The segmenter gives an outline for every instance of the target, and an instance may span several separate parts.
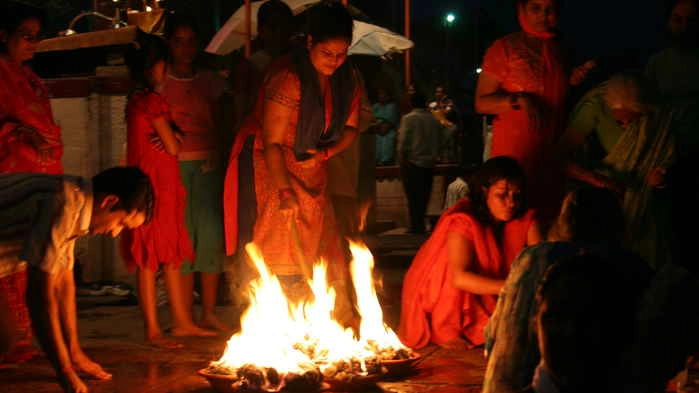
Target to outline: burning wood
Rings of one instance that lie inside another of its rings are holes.
[[[292,305],[284,294],[278,278],[269,272],[259,251],[252,243],[245,247],[260,276],[251,284],[250,305],[241,318],[241,331],[230,338],[223,356],[217,361],[212,362],[206,371],[211,374],[232,376],[235,381],[234,386],[242,389],[272,392],[282,390],[311,390],[320,388],[322,380],[347,382],[373,376],[381,376],[387,372],[383,362],[417,358],[416,354],[402,344],[395,333],[383,321],[383,313],[377,297],[372,274],[374,266],[373,256],[364,245],[354,242],[349,242],[352,255],[351,271],[357,300],[357,308],[361,317],[358,338],[351,329],[341,326],[332,316],[335,304],[336,291],[328,286],[326,265],[322,261],[313,267],[313,277],[308,283],[313,295],[313,300]]]

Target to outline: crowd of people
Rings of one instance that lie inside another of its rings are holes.
[[[88,392],[78,373],[101,379],[112,377],[82,351],[78,338],[73,270],[75,240],[90,233],[120,236],[122,260],[136,273],[146,344],[161,348],[182,348],[178,336],[211,336],[232,329],[216,315],[217,294],[226,255],[233,255],[240,268],[246,266],[243,244],[254,242],[291,297],[305,297],[312,263],[324,258],[329,264],[329,281],[337,292],[335,318],[350,326],[357,322],[351,302],[347,250],[342,236],[358,233],[358,145],[361,132],[376,133],[376,164],[398,164],[409,202],[411,233],[426,233],[424,218],[436,163],[458,156],[456,108],[441,86],[432,100],[414,88],[398,106],[387,89],[379,88],[372,107],[361,72],[347,59],[353,31],[353,19],[341,2],[325,0],[309,9],[303,38],[292,38],[293,15],[286,2],[270,0],[258,9],[259,50],[233,70],[232,102],[226,101],[224,77],[198,64],[199,30],[187,17],[173,16],[163,37],[140,32],[124,56],[135,87],[128,97],[126,167],[106,169],[88,180],[63,174],[61,130],[52,116],[47,88],[26,64],[36,52],[44,15],[24,5],[0,15],[0,319],[0,364],[25,361],[34,355],[32,328],[67,392]],[[691,165],[697,146],[699,84],[694,74],[699,52],[696,1],[676,0],[669,23],[675,44],[651,58],[646,73],[621,71],[583,96],[568,114],[569,87],[581,84],[597,63],[593,60],[571,68],[557,41],[558,0],[516,0],[521,30],[499,39],[486,51],[475,97],[475,110],[494,117],[491,157],[470,177],[460,173],[445,211],[416,256],[404,280],[399,337],[416,350],[432,343],[452,348],[485,346],[488,364],[483,392],[657,392],[698,348],[699,311],[677,307],[676,299],[696,294],[697,282],[691,251],[691,233],[678,229],[696,220],[697,176]],[[163,271],[174,324],[167,337],[157,317],[156,272]],[[195,273],[201,282],[202,316],[195,318],[192,308]]]
[[[674,45],[652,56],[645,71],[621,69],[571,104],[570,87],[580,85],[597,65],[596,59],[571,68],[560,47],[557,32],[559,2],[555,0],[517,0],[517,13],[521,30],[496,40],[485,53],[475,98],[475,111],[493,117],[491,156],[471,177],[456,178],[453,190],[468,192],[468,198],[451,200],[427,242],[420,249],[404,279],[399,335],[406,344],[417,349],[432,343],[449,348],[484,346],[488,362],[483,392],[491,393],[512,392],[661,391],[699,348],[692,332],[699,326],[699,309],[690,298],[681,312],[672,302],[699,289],[689,238],[682,228],[697,215],[696,173],[689,158],[697,153],[696,133],[699,85],[691,68],[699,51],[696,1],[676,0],[668,24]]]

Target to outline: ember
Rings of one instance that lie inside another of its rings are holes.
[[[372,274],[374,266],[373,256],[364,245],[350,241],[352,257],[351,270],[361,322],[359,328],[359,338],[351,329],[343,327],[332,317],[336,294],[334,289],[328,286],[326,264],[321,261],[313,267],[313,279],[308,282],[314,300],[291,305],[284,294],[278,278],[269,272],[259,251],[252,243],[245,247],[260,276],[251,284],[250,305],[241,318],[241,331],[230,338],[223,356],[217,361],[212,362],[206,372],[213,375],[227,375],[235,380],[234,386],[242,390],[272,391],[287,390],[319,390],[323,381],[329,382],[331,386],[343,386],[354,381],[374,381],[387,372],[383,362],[416,359],[418,355],[402,344],[395,333],[383,321],[383,314],[377,297]]]

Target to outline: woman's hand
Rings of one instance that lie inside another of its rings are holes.
[[[511,96],[510,100],[513,110],[523,110],[528,116],[531,128],[539,131],[541,124],[541,106],[538,99],[534,95],[523,93],[516,93]]]
[[[603,175],[598,185],[604,188],[611,190],[619,199],[623,201],[626,190],[626,186]]]
[[[573,86],[577,86],[581,84],[587,77],[588,73],[597,66],[596,60],[588,60],[588,61],[577,67],[573,69],[570,78],[570,84]]]
[[[150,137],[149,141],[155,150],[161,152],[165,151],[165,146],[162,140],[157,133],[153,133],[149,135],[151,136]]]
[[[21,126],[16,129],[19,136],[37,152],[42,163],[46,163],[56,161],[52,156],[52,147],[44,137],[32,127]]]
[[[665,168],[654,168],[649,171],[646,177],[646,184],[652,187],[660,189],[667,187],[665,181],[666,179],[666,174],[667,172]]]
[[[292,214],[294,215],[298,213],[299,207],[298,201],[295,194],[291,188],[287,188],[279,190],[280,206],[280,210],[284,213]]]
[[[200,170],[202,174],[205,174],[213,171],[219,168],[221,160],[217,157],[212,156],[205,160],[203,164],[200,166]]]
[[[309,154],[311,154],[311,158],[308,160],[309,162],[318,161],[321,163],[328,161],[330,157],[330,153],[329,153],[328,149],[310,149],[306,151]]]

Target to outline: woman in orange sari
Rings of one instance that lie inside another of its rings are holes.
[[[404,279],[399,335],[403,343],[413,348],[420,348],[432,343],[448,347],[484,345],[484,329],[495,308],[498,294],[503,286],[512,262],[522,249],[529,245],[539,243],[542,239],[533,210],[527,209],[525,193],[525,176],[520,166],[511,158],[500,156],[491,159],[484,163],[475,176],[471,197],[460,200],[442,216],[431,236],[418,252]]]
[[[353,22],[346,8],[337,2],[324,1],[309,10],[308,34],[305,48],[297,48],[271,65],[259,94],[256,106],[237,135],[231,155],[225,184],[224,199],[227,253],[235,252],[236,246],[237,179],[238,159],[245,137],[255,134],[254,162],[257,218],[252,241],[260,248],[268,266],[274,274],[285,276],[300,276],[309,272],[307,267],[325,256],[332,272],[334,267],[341,267],[342,254],[332,209],[326,192],[327,178],[327,160],[350,146],[356,137],[361,94],[359,74],[346,60],[348,48],[351,42]]]
[[[0,11],[0,173],[12,173],[23,172],[57,174],[64,173],[61,161],[63,150],[60,129],[54,120],[49,102],[48,91],[42,81],[25,63],[33,58],[40,38],[42,14],[34,8],[17,4]],[[21,362],[33,356],[37,351],[32,346],[31,326],[24,298],[27,280],[25,265],[11,271],[0,271],[0,296],[5,297],[4,312],[13,317],[20,333],[18,341],[14,343],[12,352],[0,361],[0,369],[3,363]]]
[[[475,104],[477,113],[494,115],[491,156],[505,155],[515,158],[523,168],[529,184],[531,204],[543,221],[553,221],[557,214],[564,195],[564,178],[553,161],[553,146],[564,129],[565,111],[565,100],[569,84],[577,85],[583,81],[589,69],[595,66],[595,62],[588,62],[570,72],[566,67],[555,32],[558,12],[558,0],[517,0],[518,17],[522,30],[508,35],[498,40],[488,49],[483,61],[482,70],[478,81]]]

